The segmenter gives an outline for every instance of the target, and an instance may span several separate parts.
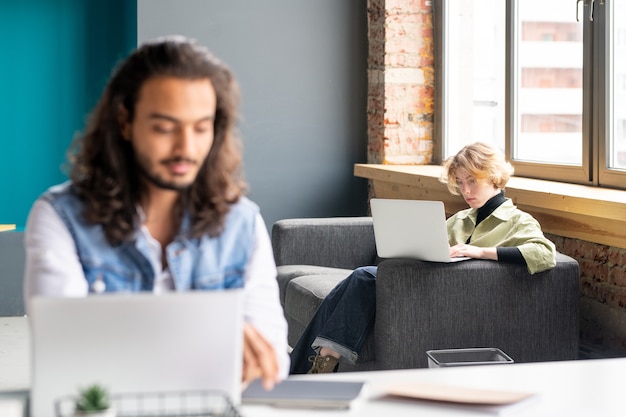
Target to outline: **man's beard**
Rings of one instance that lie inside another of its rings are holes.
[[[146,159],[137,156],[136,160],[138,169],[141,176],[156,187],[166,190],[179,191],[183,191],[189,189],[195,181],[195,178],[188,183],[179,183],[172,181],[168,181],[151,172],[150,167],[153,165]],[[180,160],[184,158],[172,158],[172,160]],[[159,163],[168,162],[166,161],[162,161]]]

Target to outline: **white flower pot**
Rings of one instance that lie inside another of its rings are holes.
[[[102,411],[95,412],[91,412],[75,411],[73,417],[116,417],[117,415],[115,408],[109,408],[109,409]]]

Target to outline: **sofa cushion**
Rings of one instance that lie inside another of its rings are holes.
[[[304,276],[315,275],[343,275],[343,278],[347,277],[353,270],[348,269],[344,269],[311,265],[286,265],[277,267],[278,272],[277,279],[279,287],[280,297],[280,301],[283,307],[285,307],[285,301],[288,284],[292,279]]]
[[[302,276],[292,279],[287,286],[285,298],[285,313],[297,321],[305,326],[309,323],[319,306],[328,293],[342,280],[346,278],[352,271],[351,270],[344,272],[335,270],[335,273]]]
[[[286,295],[285,313],[290,326],[290,343],[294,345],[312,318],[321,303],[326,296],[339,282],[347,277],[353,271],[331,268],[330,273],[324,274],[303,276],[292,279],[287,286]],[[361,364],[374,360],[374,336],[372,331],[366,339],[364,346],[358,361],[360,365],[351,365],[344,362],[340,365],[340,369],[345,368],[355,370],[368,370],[373,368],[366,365],[364,368]]]
[[[299,219],[285,219],[277,221],[273,226],[271,235],[275,261],[277,265],[317,265],[338,268],[354,269],[364,265],[370,265],[374,261],[376,254],[375,242],[371,217],[339,217],[333,218]]]

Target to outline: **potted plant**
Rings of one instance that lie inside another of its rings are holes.
[[[108,390],[103,386],[99,384],[93,384],[79,390],[75,403],[75,410],[74,417],[116,417],[116,411],[112,406]]]

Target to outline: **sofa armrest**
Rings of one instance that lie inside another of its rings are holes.
[[[436,349],[486,347],[500,348],[518,362],[578,359],[579,265],[574,259],[559,253],[556,268],[530,276],[524,266],[507,264],[484,260],[470,260],[448,264],[396,259],[382,261],[379,266],[377,278],[377,305],[375,329],[375,345],[377,368],[387,369],[421,367],[427,367],[426,351]]]
[[[6,231],[0,233],[0,316],[23,316],[25,312],[23,292],[23,280],[25,261],[24,232],[20,231]]]
[[[342,217],[338,218],[312,218],[279,220],[273,225],[271,237],[275,260],[277,265],[313,265],[351,269],[366,265],[372,265],[376,260],[376,251],[371,217]]]

